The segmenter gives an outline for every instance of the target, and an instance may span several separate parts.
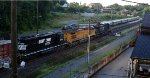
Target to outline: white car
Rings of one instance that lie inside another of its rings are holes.
[[[119,33],[115,33],[115,36],[120,37],[121,35]]]

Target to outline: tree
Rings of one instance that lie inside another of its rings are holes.
[[[75,2],[73,2],[69,4],[69,6],[68,11],[72,13],[80,12],[79,11],[79,3]]]
[[[55,7],[56,7],[55,10],[57,12],[63,12],[64,10],[64,9],[58,2]]]
[[[59,4],[62,5],[63,5],[68,2],[65,0],[59,0]]]
[[[1,1],[0,4],[0,33],[6,33],[10,33],[10,4],[11,6],[10,1]],[[1,35],[2,34],[0,34],[0,35]]]
[[[150,11],[150,6],[146,6],[148,7],[145,7],[143,11],[142,15],[143,17],[146,11]]]
[[[91,3],[90,5],[92,9],[96,12],[97,12],[101,11],[99,10],[103,8],[102,4],[98,3]]]
[[[116,3],[107,7],[113,9],[113,13],[122,12],[120,11],[124,8],[122,6]]]
[[[89,7],[85,5],[83,5],[79,6],[80,10],[79,8],[80,12],[84,13],[82,12],[89,12]]]
[[[37,15],[37,1],[18,1],[17,4],[17,20],[18,32],[20,32],[30,30],[35,30],[33,29],[37,28],[37,17],[36,19]],[[11,8],[10,3],[10,1],[1,1],[0,4],[0,31],[3,32],[10,32],[10,6]],[[47,16],[50,11],[50,8],[51,4],[50,6],[51,1],[39,1],[38,4],[38,13],[39,17],[38,15],[39,22],[38,20],[39,27],[40,29],[40,24],[47,19]]]
[[[137,14],[136,10],[135,9],[132,13],[133,16],[136,16]]]

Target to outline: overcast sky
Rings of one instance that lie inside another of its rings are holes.
[[[125,1],[119,0],[68,0],[66,1],[70,3],[71,2],[76,2],[80,3],[81,1],[81,4],[86,3],[86,4],[93,3],[100,3],[104,6],[107,6],[112,4],[117,3],[121,5],[135,5],[135,3],[123,2]],[[150,4],[150,0],[127,0],[130,1],[138,2],[142,3],[146,3]]]

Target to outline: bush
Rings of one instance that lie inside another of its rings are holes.
[[[92,51],[96,49],[97,48],[96,45],[92,45],[91,47],[90,45],[90,51]]]

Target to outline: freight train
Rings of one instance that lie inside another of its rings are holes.
[[[128,78],[149,78],[150,76],[150,21],[149,23],[150,19],[150,12],[145,12],[145,15],[141,25],[137,39],[132,53],[130,57],[129,66],[128,74]]]
[[[56,50],[60,49],[64,49],[66,47],[71,46],[75,44],[79,44],[83,42],[87,41],[88,37],[89,36],[93,37],[93,38],[110,34],[112,31],[116,30],[120,30],[128,28],[134,26],[132,25],[117,27],[118,26],[114,27],[116,25],[123,24],[128,22],[137,21],[136,23],[140,21],[137,20],[140,20],[140,17],[134,17],[129,19],[129,18],[117,20],[113,20],[105,23],[99,23],[99,21],[96,25],[87,27],[80,27],[73,25],[72,25],[68,27],[66,26],[62,31],[64,32],[51,32],[35,35],[20,37],[18,39],[18,47],[17,58],[20,60],[18,61],[25,60],[23,61],[28,60],[43,54],[49,54],[56,51]],[[5,61],[4,58],[5,57],[10,58],[11,47],[5,47],[3,41],[0,45],[0,54],[3,54],[2,58],[1,56],[0,59],[0,63],[1,67],[3,67],[8,68],[11,62],[10,61],[10,60]],[[4,43],[10,46],[11,41],[7,43]],[[4,56],[4,52],[6,52],[8,53],[7,57],[5,54]],[[6,50],[2,50],[6,48],[10,50],[4,51]]]

